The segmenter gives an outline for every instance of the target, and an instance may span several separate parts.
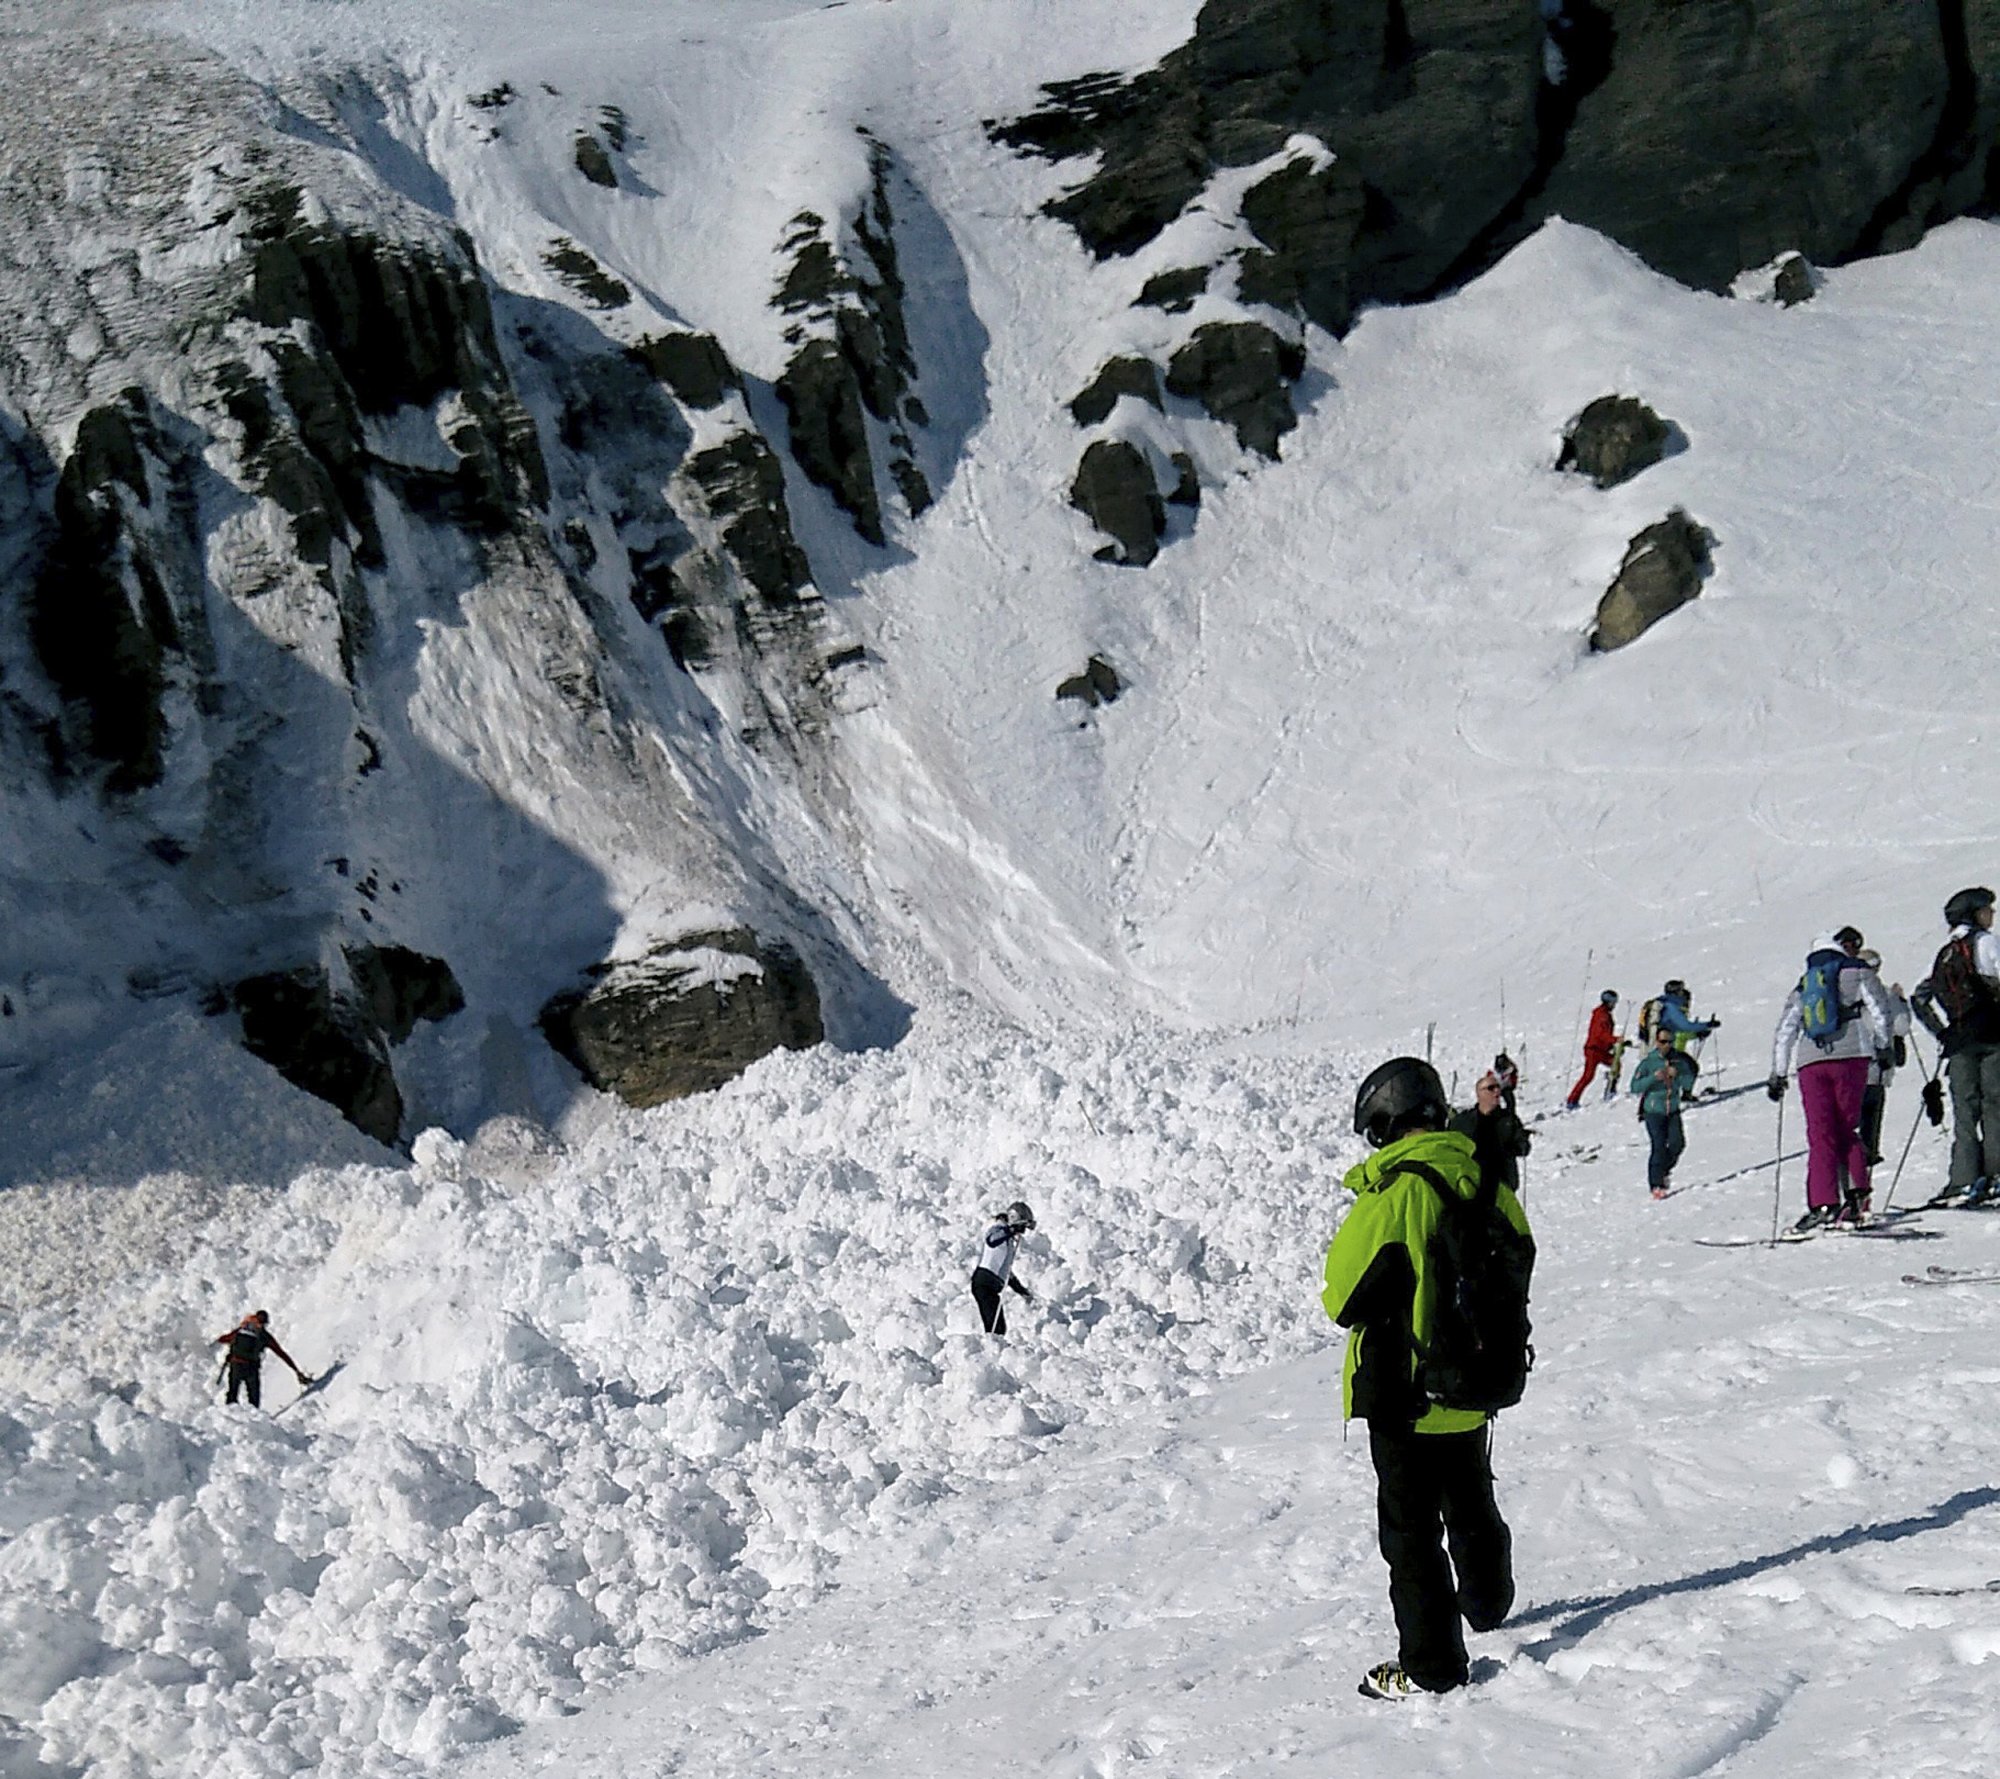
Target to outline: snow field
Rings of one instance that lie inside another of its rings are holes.
[[[79,1261],[71,1291],[46,1273],[7,1308],[0,1460],[0,1619],[0,1714],[32,1728],[49,1763],[107,1775],[407,1772],[522,1722],[572,1708],[599,1682],[736,1642],[825,1589],[848,1554],[878,1539],[920,1544],[937,1504],[1019,1469],[1069,1426],[1168,1401],[1321,1339],[1310,1289],[1344,1147],[1327,1107],[1345,1091],[1331,1066],[1269,1062],[1250,1075],[1160,1046],[1061,1054],[999,1031],[926,1022],[896,1053],[782,1056],[722,1093],[663,1114],[612,1114],[565,1152],[501,1122],[469,1147],[431,1132],[412,1170],[321,1169],[280,1192],[150,1183],[122,1225],[123,1271]],[[988,1210],[1026,1196],[1044,1220],[1019,1267],[1040,1296],[1003,1347],[978,1334],[965,1284]],[[299,1402],[281,1364],[265,1368],[268,1418],[215,1404],[213,1336],[251,1307],[270,1307],[279,1338],[308,1370],[340,1367],[323,1391]],[[92,1188],[51,1188],[5,1207],[23,1240]]]

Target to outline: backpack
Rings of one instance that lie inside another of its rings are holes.
[[[1640,1010],[1638,1022],[1638,1039],[1641,1045],[1652,1043],[1654,1026],[1662,1006],[1662,998],[1655,996],[1644,1002]]]
[[[1810,962],[1798,986],[1803,1035],[1828,1048],[1844,1025],[1855,1016],[1856,1009],[1842,1005],[1840,979],[1843,970],[1855,966],[1854,960],[1838,954],[1828,954]]]
[[[1418,1347],[1420,1386],[1433,1405],[1492,1414],[1520,1402],[1534,1360],[1528,1307],[1535,1243],[1507,1219],[1497,1203],[1497,1184],[1484,1178],[1471,1199],[1459,1194],[1433,1167],[1406,1161],[1397,1170],[1423,1179],[1440,1199],[1440,1220],[1428,1243],[1427,1260],[1435,1288],[1435,1313],[1430,1344]]]
[[[267,1337],[261,1328],[245,1323],[232,1330],[228,1338],[227,1359],[231,1365],[241,1367],[254,1366],[260,1363]]]
[[[1951,940],[1937,953],[1930,979],[1933,995],[1955,1025],[1973,1020],[1989,999],[1989,988],[1977,972],[1972,939],[1968,936]]]

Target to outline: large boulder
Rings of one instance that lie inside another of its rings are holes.
[[[1171,358],[1165,385],[1171,393],[1195,400],[1215,418],[1232,427],[1241,445],[1275,461],[1279,455],[1279,439],[1297,424],[1289,390],[1306,367],[1303,347],[1257,321],[1205,323]]]
[[[718,1087],[776,1048],[812,1048],[824,1036],[817,987],[801,960],[783,943],[764,943],[744,929],[693,934],[638,961],[602,967],[591,986],[558,996],[544,1007],[539,1021],[549,1042],[594,1086],[642,1109]]]
[[[1126,440],[1099,439],[1087,447],[1071,487],[1070,502],[1115,541],[1099,553],[1099,559],[1142,568],[1156,558],[1166,522],[1164,506],[1150,462],[1142,449]]]
[[[1593,400],[1575,417],[1567,431],[1556,468],[1588,475],[1601,490],[1617,486],[1662,460],[1677,437],[1676,429],[1646,404],[1634,397],[1610,395]]]
[[[1665,520],[1642,531],[1631,542],[1613,584],[1600,602],[1589,643],[1594,652],[1609,652],[1630,643],[1664,617],[1697,597],[1710,568],[1715,538],[1684,511],[1676,508]]]

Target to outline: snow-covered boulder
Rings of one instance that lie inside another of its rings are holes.
[[[818,991],[810,973],[791,948],[737,929],[691,935],[638,961],[607,966],[589,988],[557,996],[541,1012],[542,1029],[552,1045],[595,1086],[641,1108],[715,1089],[776,1048],[808,1049],[824,1039]]]

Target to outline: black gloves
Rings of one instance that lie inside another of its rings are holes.
[[[1926,1082],[1921,1094],[1925,1116],[1933,1127],[1943,1126],[1944,1118],[1944,1097],[1942,1082],[1935,1078]]]
[[[1908,1056],[1907,1041],[1903,1035],[1898,1034],[1893,1037],[1891,1050],[1895,1067],[1900,1068],[1907,1066]]]
[[[1874,1059],[1877,1069],[1885,1073],[1890,1072],[1895,1066],[1895,1060],[1892,1048],[1875,1051]]]
[[[1774,1102],[1782,1100],[1787,1089],[1787,1078],[1782,1075],[1773,1075],[1768,1079],[1766,1089],[1768,1098]]]

